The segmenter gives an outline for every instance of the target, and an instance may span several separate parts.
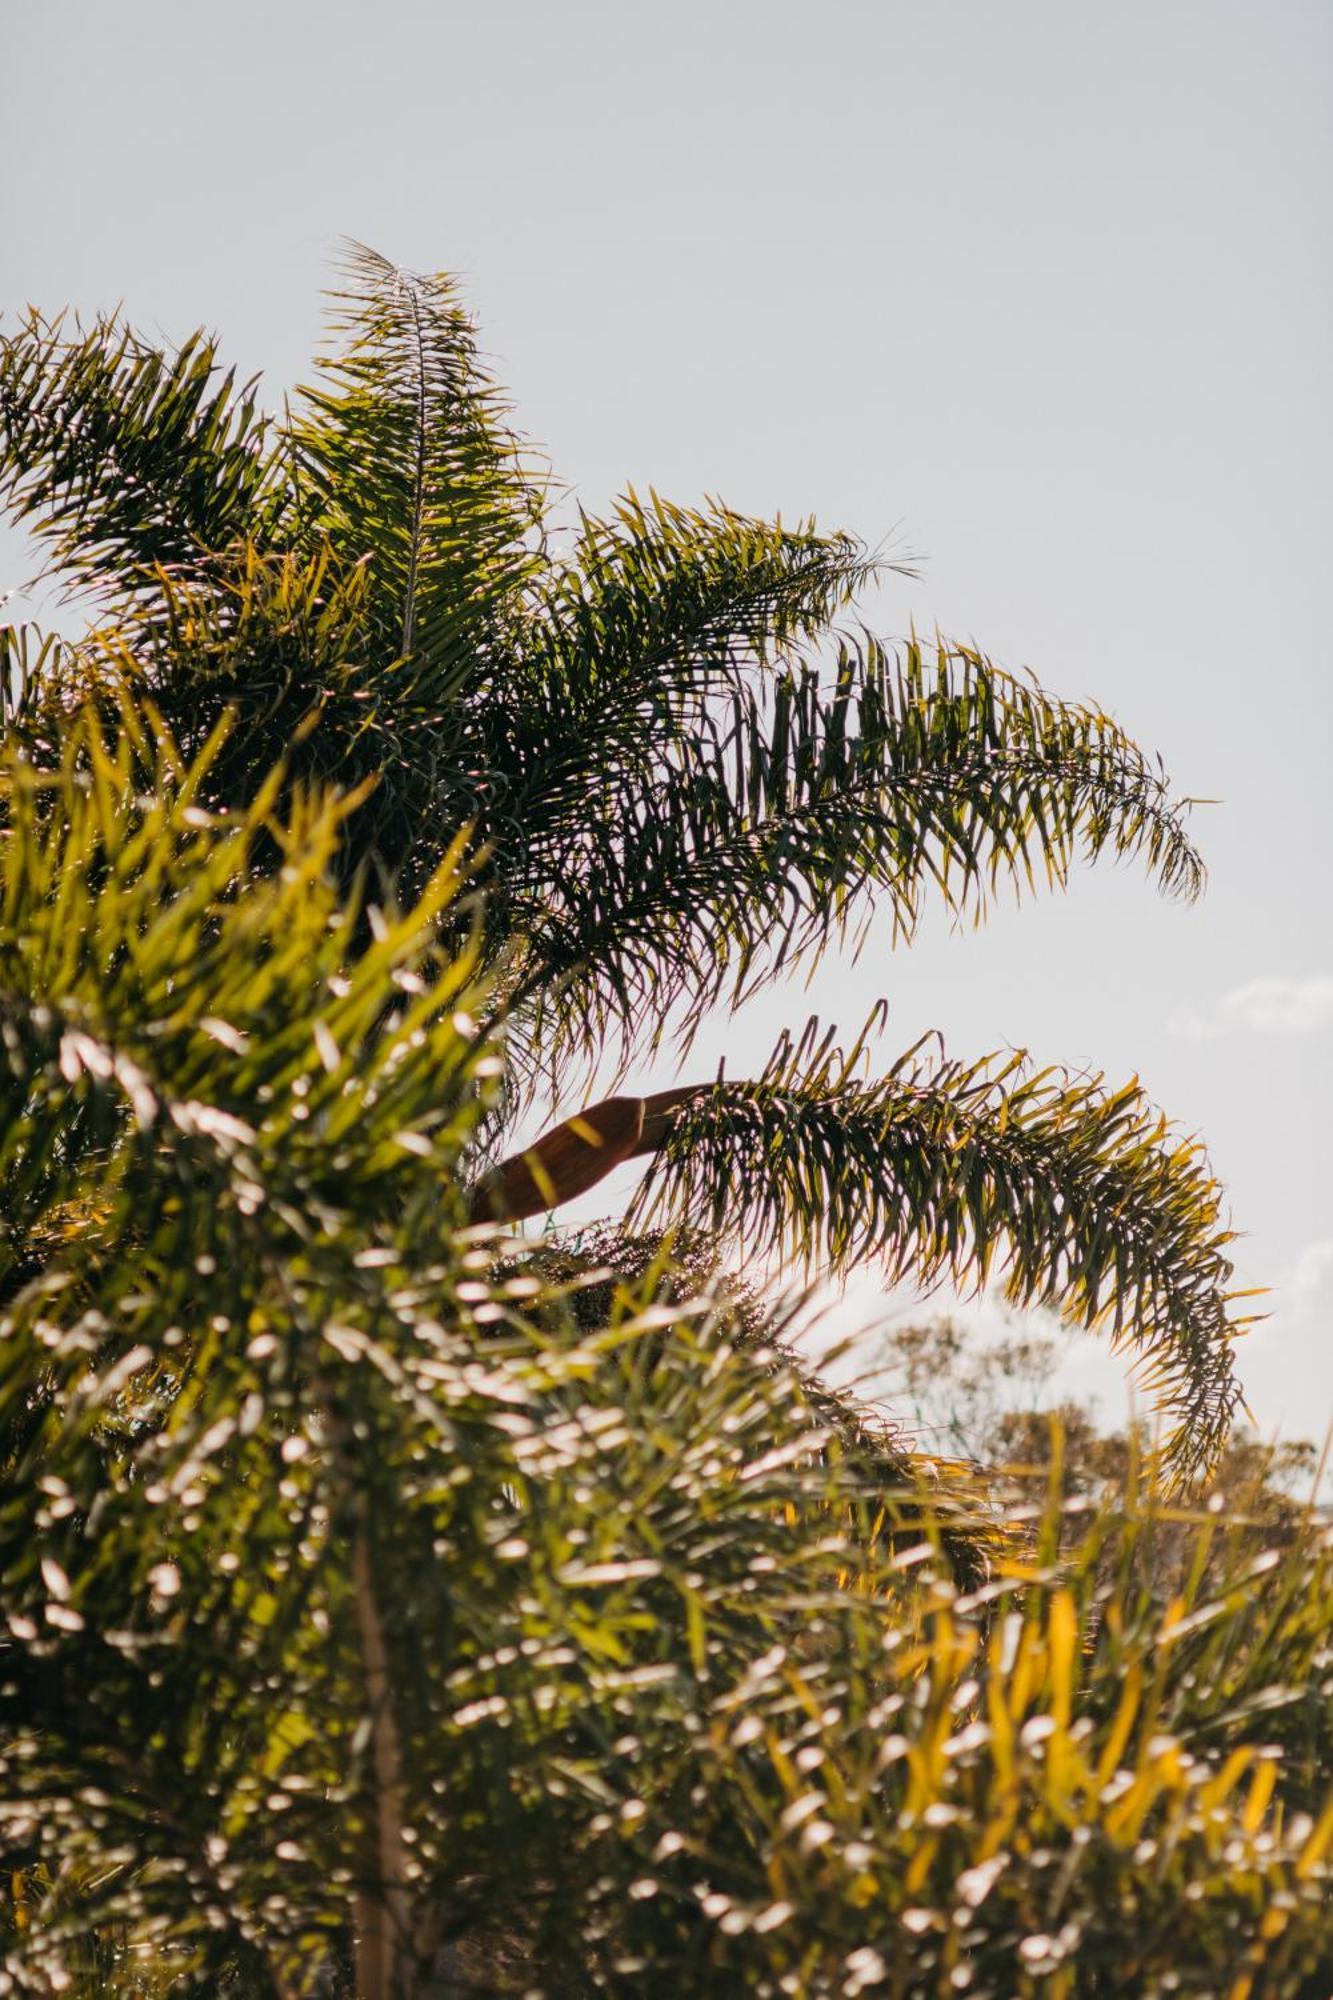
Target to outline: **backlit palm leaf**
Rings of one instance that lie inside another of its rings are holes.
[[[399,659],[412,662],[411,682],[428,684],[439,699],[476,671],[513,609],[515,597],[541,568],[542,489],[505,424],[503,403],[479,363],[471,322],[447,279],[403,272],[362,246],[350,246],[345,256],[346,288],[338,297],[330,329],[341,338],[341,351],[321,364],[321,381],[306,390],[289,434],[302,535],[328,541],[347,562],[368,564],[373,643],[382,667]]]
[[[688,1218],[760,1259],[779,1257],[844,1273],[863,1263],[879,1264],[889,1282],[950,1283],[966,1292],[997,1277],[1011,1303],[1052,1309],[1073,1326],[1107,1332],[1141,1361],[1173,1423],[1166,1449],[1177,1472],[1205,1465],[1226,1436],[1238,1398],[1232,1343],[1244,1324],[1232,1314],[1230,1232],[1202,1145],[1173,1130],[1135,1081],[1119,1089],[1059,1070],[1033,1071],[1022,1057],[963,1064],[913,1048],[883,1077],[867,1078],[813,1025],[799,1044],[781,1043],[763,1076],[753,1082],[721,1082],[687,1097],[672,1119],[637,1206],[644,1216]]]

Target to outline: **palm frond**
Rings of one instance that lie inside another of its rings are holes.
[[[748,1257],[792,1257],[839,1273],[874,1259],[889,1279],[980,1290],[996,1272],[1012,1303],[1052,1309],[1071,1325],[1105,1332],[1141,1359],[1142,1371],[1175,1421],[1166,1451],[1181,1469],[1205,1463],[1223,1439],[1238,1398],[1231,1345],[1246,1322],[1232,1313],[1230,1233],[1202,1146],[1172,1129],[1135,1080],[1118,1089],[1050,1067],[1034,1073],[1020,1055],[964,1064],[914,1047],[881,1079],[862,1077],[866,1035],[848,1056],[813,1021],[798,1043],[784,1037],[759,1081],[719,1083],[687,1097],[675,1116],[633,1212],[638,1219],[680,1217],[729,1239]]]
[[[207,768],[207,802],[218,808],[244,809],[281,764],[289,786],[334,784],[357,799],[342,823],[335,869],[346,887],[368,874],[394,899],[410,903],[422,890],[460,828],[480,820],[485,796],[467,740],[441,711],[435,693],[400,679],[375,652],[367,568],[341,561],[326,543],[309,550],[266,551],[247,541],[213,560],[201,576],[157,572],[158,602],[130,623],[97,627],[66,660],[81,671],[74,684],[108,688],[113,725],[118,688],[149,697],[188,760],[226,723],[222,746]]]
[[[114,318],[99,319],[87,333],[30,311],[15,333],[0,339],[0,504],[12,519],[26,522],[50,551],[52,569],[121,601],[156,593],[159,568],[188,569],[239,539],[259,533],[267,511],[281,501],[281,484],[270,423],[257,407],[255,381],[237,387],[234,372],[221,370],[214,341],[198,331],[174,351],[151,345]]]
[[[505,422],[503,405],[477,354],[473,327],[448,277],[409,274],[355,243],[345,251],[345,288],[335,295],[330,328],[345,345],[319,363],[321,380],[306,390],[287,431],[305,535],[329,542],[343,560],[368,564],[371,613],[381,662],[410,660],[439,696],[449,694],[479,663],[499,624],[512,615],[513,599],[542,567],[540,536],[545,490]]]
[[[628,1046],[653,1047],[673,1014],[686,1045],[710,1006],[738,1000],[848,938],[858,949],[879,923],[889,944],[910,941],[926,902],[937,898],[960,921],[980,919],[997,891],[1064,885],[1075,859],[1138,857],[1168,892],[1194,896],[1204,869],[1161,769],[1101,709],[1059,700],[969,649],[941,642],[929,653],[915,640],[896,653],[869,637],[845,641],[832,680],[812,665],[786,666],[697,712],[689,732],[657,743],[652,773],[620,767],[585,773],[584,813],[531,859],[548,874],[533,891],[528,934],[539,1039],[570,1038],[587,1053],[617,1030]]]
[[[816,642],[881,565],[850,535],[821,535],[810,521],[791,528],[746,517],[715,503],[705,511],[686,509],[651,494],[646,504],[631,490],[605,521],[585,513],[570,556],[537,593],[523,632],[515,686],[502,679],[478,716],[506,770],[527,835],[540,844],[553,840],[587,809],[589,788],[609,794],[640,790],[665,751],[688,738],[719,696],[736,696],[755,672],[770,667],[788,648]]]
[[[125,687],[150,696],[187,761],[224,725],[222,737],[206,768],[205,794],[212,805],[242,808],[258,795],[281,764],[290,783],[334,783],[349,792],[376,782],[391,768],[397,782],[369,813],[365,802],[343,821],[337,868],[349,880],[372,854],[388,869],[403,867],[415,842],[402,825],[404,793],[413,793],[419,810],[423,789],[402,744],[409,725],[369,658],[365,568],[340,564],[326,545],[307,554],[286,550],[269,553],[248,540],[213,562],[201,579],[160,574],[160,608],[132,634],[105,628],[91,635],[84,650]]]

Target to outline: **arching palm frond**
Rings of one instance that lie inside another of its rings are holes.
[[[160,567],[186,572],[241,539],[264,536],[284,495],[271,422],[258,410],[255,381],[237,388],[234,373],[220,369],[215,342],[195,332],[175,352],[150,345],[114,318],[98,320],[86,333],[30,311],[15,333],[0,339],[0,501],[12,518],[26,522],[49,550],[52,568],[121,606],[158,593]]]
[[[1000,886],[1024,893],[1042,880],[1062,885],[1076,857],[1138,857],[1167,891],[1193,896],[1203,884],[1203,867],[1161,771],[1102,710],[1063,702],[1000,670],[974,650],[940,643],[930,655],[915,641],[897,654],[867,638],[845,643],[832,681],[812,666],[783,667],[699,715],[692,735],[663,742],[651,775],[614,770],[604,784],[588,772],[584,813],[542,857],[551,872],[533,886],[530,943],[537,1038],[570,1041],[586,1056],[617,1032],[628,1048],[652,1048],[673,1016],[686,1045],[710,1006],[741,997],[848,937],[858,946],[878,921],[890,942],[911,939],[924,903],[936,897],[959,919],[978,918]]]
[[[837,1272],[875,1261],[890,1281],[949,1282],[966,1291],[982,1289],[994,1272],[1013,1304],[1051,1308],[1073,1327],[1105,1331],[1136,1355],[1174,1424],[1166,1449],[1178,1471],[1204,1465],[1226,1434],[1238,1397],[1232,1343],[1245,1324],[1231,1314],[1229,1231],[1202,1145],[1173,1129],[1134,1080],[1120,1089],[1054,1068],[1033,1072],[1022,1055],[959,1064],[917,1045],[879,1079],[861,1075],[866,1035],[848,1057],[813,1022],[797,1044],[784,1037],[757,1082],[721,1082],[686,1095],[666,1122],[659,1151],[635,1206],[639,1219],[677,1217],[714,1232],[750,1256],[792,1258]]]
[[[288,430],[304,535],[328,541],[345,561],[367,561],[372,621],[381,671],[396,659],[412,663],[398,678],[446,696],[479,667],[498,626],[512,614],[513,598],[544,567],[540,541],[544,488],[504,421],[504,405],[479,360],[471,322],[448,279],[404,272],[361,245],[347,246],[344,283],[329,321],[343,348],[320,364],[322,381],[307,390]]]

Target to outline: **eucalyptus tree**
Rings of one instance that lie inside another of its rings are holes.
[[[347,796],[337,867],[383,901],[412,902],[463,828],[472,902],[441,922],[473,925],[493,1018],[506,1033],[509,1090],[472,1150],[474,1214],[505,1219],[557,1205],[625,1157],[652,1156],[628,1227],[685,1222],[750,1256],[779,1253],[834,1272],[874,1259],[889,1278],[980,1285],[1001,1274],[1009,1298],[1109,1332],[1141,1357],[1174,1416],[1170,1453],[1185,1468],[1219,1445],[1236,1399],[1228,1234],[1202,1149],[1168,1127],[1141,1091],[1009,1059],[953,1060],[923,1044],[876,1069],[874,1019],[849,1051],[815,1028],[783,1041],[757,1075],[702,1084],[666,1075],[669,1048],[685,1064],[701,1021],[838,949],[907,947],[929,902],[974,922],[998,895],[1063,884],[1079,857],[1138,857],[1167,893],[1195,896],[1203,868],[1162,771],[1101,708],[1061,701],[963,645],[884,644],[856,622],[855,600],[879,565],[852,536],[628,495],[607,514],[565,519],[549,475],[513,430],[451,282],[408,274],[354,247],[314,383],[275,417],[221,365],[203,334],[170,351],[110,319],[85,328],[29,315],[0,352],[0,498],[44,542],[55,571],[96,600],[92,628],[62,654],[64,684],[130,681],[150,694],[188,760],[229,713],[233,726],[208,772],[211,804],[243,806],[281,761],[290,788],[331,781]],[[501,1160],[507,1118],[658,1059],[662,1091],[601,1101],[520,1155]]]

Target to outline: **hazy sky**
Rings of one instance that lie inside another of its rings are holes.
[[[892,1005],[886,1057],[931,1026],[961,1055],[1005,1044],[1142,1079],[1184,1126],[1204,1132],[1241,1228],[1240,1280],[1275,1285],[1272,1323],[1246,1343],[1241,1368],[1261,1423],[1320,1434],[1333,1415],[1333,906],[1328,884],[1332,521],[1327,336],[1333,316],[1333,10],[1325,0],[1136,0],[1113,9],[1061,0],[756,0],[379,1],[234,0],[225,8],[149,0],[12,2],[5,10],[6,156],[0,184],[0,303],[124,307],[141,329],[175,340],[199,322],[218,329],[242,372],[264,369],[273,401],[305,375],[337,236],[360,237],[402,263],[459,272],[522,423],[582,500],[599,507],[628,482],[887,537],[923,557],[921,579],[883,590],[872,613],[886,635],[935,624],[1071,696],[1096,698],[1163,757],[1181,792],[1218,801],[1195,815],[1213,880],[1202,906],[1170,906],[1129,870],[1082,873],[1067,896],[1005,911],[981,934],[933,926],[909,956],[875,949],[716,1028],[695,1064],[744,1072],[813,1007],[852,1030],[882,992]],[[25,552],[0,540],[0,589],[24,575]]]

